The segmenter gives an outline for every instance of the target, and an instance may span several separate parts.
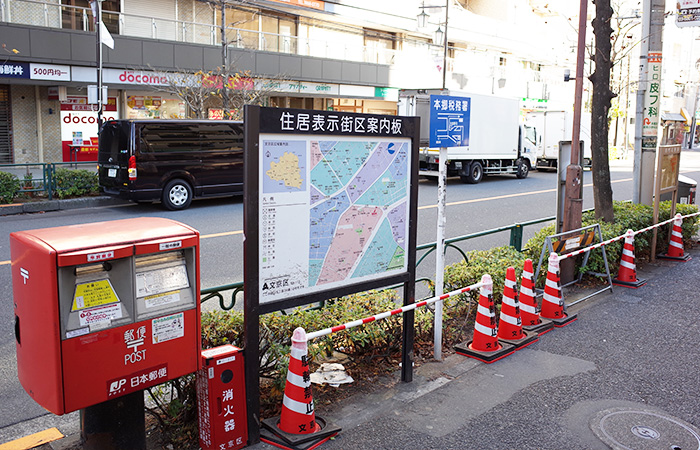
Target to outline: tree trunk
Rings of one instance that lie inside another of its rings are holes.
[[[616,95],[610,90],[611,54],[611,36],[613,31],[610,24],[613,11],[610,4],[610,0],[595,0],[596,16],[592,22],[595,38],[595,71],[589,78],[593,85],[591,120],[591,145],[592,171],[595,211],[596,218],[609,222],[614,221],[608,150],[609,121],[608,116],[612,98]]]

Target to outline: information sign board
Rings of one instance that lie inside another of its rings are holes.
[[[471,98],[467,97],[457,97],[442,95],[430,95],[430,128],[429,145],[433,148],[444,147],[469,146],[470,125]]]
[[[415,166],[412,161],[414,120],[408,117],[360,115],[350,113],[262,108],[260,132],[257,136],[257,199],[258,297],[261,304],[303,296],[319,292],[407,273],[408,267],[410,211],[412,207],[411,182]]]

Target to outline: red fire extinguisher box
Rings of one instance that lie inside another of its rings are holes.
[[[245,446],[247,439],[247,421],[243,353],[236,347],[229,344],[201,351],[202,367],[196,377],[200,437],[199,442],[202,450],[236,450]]]
[[[56,414],[64,414],[147,388],[198,370],[200,353],[199,262],[199,233],[192,228],[172,220],[157,218],[136,218],[123,220],[25,231],[10,234],[18,377],[25,390],[39,405]]]

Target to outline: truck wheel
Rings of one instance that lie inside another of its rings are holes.
[[[461,177],[462,181],[471,184],[478,184],[483,178],[484,174],[483,167],[479,161],[473,161],[470,166],[466,175]]]
[[[516,161],[517,168],[516,173],[516,178],[521,179],[523,179],[527,177],[529,173],[529,164],[525,161],[521,159],[520,159]]]
[[[167,183],[162,195],[162,202],[165,208],[169,210],[182,210],[187,208],[191,203],[193,194],[192,189],[188,183],[178,178]]]

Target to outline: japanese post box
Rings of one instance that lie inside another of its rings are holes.
[[[197,371],[200,357],[199,256],[199,233],[192,228],[171,220],[159,218],[135,218],[123,220],[16,232],[10,235],[18,376],[23,387],[36,402],[56,415],[81,409]]]
[[[200,440],[200,447],[204,450],[233,450],[245,447],[247,439],[247,427],[246,404],[243,355],[239,349],[231,345],[223,345],[218,347],[201,351],[202,367],[197,374],[197,390]]]

